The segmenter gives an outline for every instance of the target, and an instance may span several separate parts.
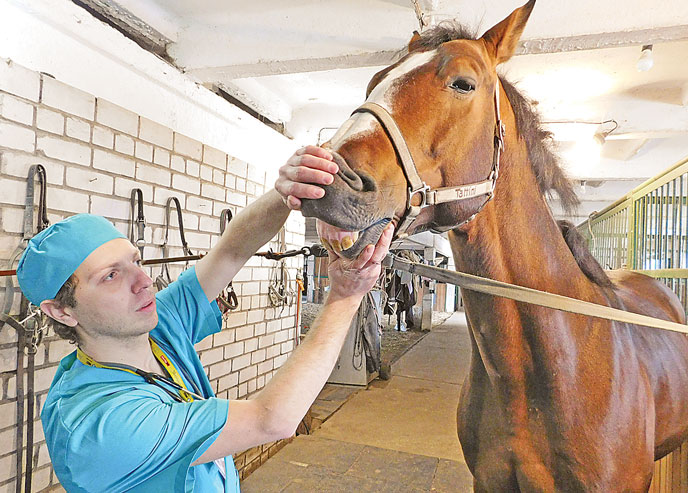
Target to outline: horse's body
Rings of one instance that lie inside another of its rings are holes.
[[[464,290],[463,294],[472,342],[471,371],[463,387],[458,413],[458,434],[477,491],[647,491],[651,480],[654,460],[671,451],[688,436],[688,338],[680,334],[572,314]],[[432,188],[476,182],[488,175],[493,154],[495,87],[507,136],[492,200],[484,196],[424,208],[411,227],[411,232],[431,228],[451,229],[449,236],[456,266],[461,271],[682,323],[686,320],[680,304],[670,289],[648,277],[628,272],[604,273],[572,230],[563,235],[547,206],[543,193],[553,188],[566,203],[575,203],[575,194],[543,142],[546,136],[514,87],[496,77],[495,66],[511,57],[535,1],[531,1],[477,40],[459,39],[445,28],[411,41],[408,57],[372,78],[368,99],[386,107],[402,131],[420,175]],[[322,199],[304,203],[304,211],[342,229],[341,237],[360,231],[360,239],[340,255],[353,256],[376,238],[389,219],[398,224],[411,202],[417,206],[417,197],[407,198],[407,182],[387,133],[371,115],[356,113],[329,142],[341,171]]]
[[[688,343],[683,335],[560,312],[465,291],[466,312],[471,328],[472,352],[470,372],[462,391],[458,416],[458,428],[465,459],[476,479],[476,491],[647,491],[655,459],[678,447],[688,431]],[[449,234],[458,269],[514,283],[670,320],[683,320],[681,308],[667,288],[647,276],[625,272],[614,273],[611,289],[594,284],[580,271],[555,228],[516,249],[510,248],[512,230],[477,216],[475,227],[505,231],[488,245],[464,235]],[[488,261],[494,247],[504,250],[499,264]],[[493,264],[476,272],[475,265]]]

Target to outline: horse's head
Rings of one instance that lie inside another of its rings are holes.
[[[469,195],[467,200],[451,201],[423,209],[410,226],[408,232],[455,227],[481,209],[491,195],[494,166],[498,115],[496,93],[500,90],[496,67],[511,57],[535,2],[531,0],[477,39],[452,39],[446,29],[437,29],[421,36],[416,33],[409,44],[407,55],[391,66],[376,74],[369,83],[366,104],[344,123],[333,138],[323,146],[331,149],[340,171],[322,199],[303,201],[302,210],[305,216],[314,216],[339,229],[340,245],[349,246],[340,253],[347,257],[355,257],[367,244],[374,243],[390,220],[397,225],[407,214],[409,207],[425,205],[424,192],[408,193],[414,181],[422,183],[431,189],[483,183],[482,193],[471,196],[471,190],[446,191],[445,195]],[[383,127],[383,117],[372,115],[366,107],[378,105],[395,122],[417,170],[418,181],[409,176],[415,173],[401,166],[401,156],[405,151],[392,144],[394,130]]]

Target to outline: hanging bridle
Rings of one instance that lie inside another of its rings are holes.
[[[406,231],[424,208],[438,204],[474,198],[483,195],[487,195],[487,199],[475,213],[461,223],[446,227],[430,229],[434,232],[443,232],[460,226],[472,220],[492,198],[499,172],[500,156],[504,149],[504,127],[500,115],[499,81],[495,86],[494,97],[496,122],[495,126],[493,159],[490,173],[484,181],[459,186],[431,189],[420,177],[410,151],[402,134],[392,115],[382,106],[373,102],[366,102],[352,113],[370,113],[376,118],[386,132],[396,152],[408,184],[408,191],[405,211],[396,228],[395,234],[397,238],[407,236]],[[420,193],[421,201],[419,205],[412,205],[412,197]]]

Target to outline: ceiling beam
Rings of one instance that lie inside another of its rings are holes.
[[[169,59],[166,49],[171,40],[162,34],[153,27],[129,11],[112,0],[72,0],[73,3],[83,8],[96,18],[117,30],[146,50],[155,54],[165,59]]]
[[[605,137],[605,141],[622,140],[641,140],[665,138],[670,138],[688,134],[688,128],[672,128],[670,129],[654,129],[630,131],[626,132],[612,133]]]
[[[551,38],[524,40],[519,43],[516,54],[519,55],[566,52],[651,44],[656,44],[688,40],[688,25],[673,26],[629,31],[590,34],[558,38]]]
[[[276,94],[268,90],[258,82],[253,79],[244,82],[240,85],[230,82],[224,82],[217,84],[224,92],[248,106],[260,115],[264,116],[273,122],[280,123],[288,122],[292,117],[292,109]]]
[[[393,51],[390,50],[319,58],[262,61],[257,63],[186,69],[185,72],[203,80],[211,78],[216,78],[225,80],[232,79],[273,75],[312,72],[329,70],[389,65],[399,59],[403,53],[397,50]]]
[[[184,71],[202,80],[228,80],[241,78],[331,70],[389,65],[399,59],[405,52],[402,47],[400,50],[389,50],[315,58],[299,58],[284,60],[267,60],[263,54],[256,53],[256,63],[230,64],[219,66],[198,67],[186,66]],[[680,25],[661,28],[584,35],[556,38],[533,39],[521,41],[516,51],[516,55],[522,55],[566,52],[671,42],[688,40],[688,25]],[[207,43],[206,49],[216,50],[216,43]],[[227,54],[228,63],[232,55],[230,50]]]

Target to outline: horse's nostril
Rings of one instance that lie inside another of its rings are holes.
[[[353,182],[358,180],[358,176],[352,169],[348,168],[344,169],[343,168],[341,172],[343,179]]]
[[[342,180],[348,187],[354,191],[361,192],[368,192],[377,190],[374,180],[368,175],[364,173],[357,173],[350,169],[342,170],[339,175]]]
[[[371,192],[376,190],[377,188],[376,184],[372,177],[366,174],[359,175],[361,183],[361,187],[360,191],[365,192]]]
[[[351,168],[345,159],[340,155],[333,151],[334,158],[340,169],[338,175],[341,180],[353,191],[360,192],[366,192],[375,191],[377,187],[372,177],[366,173],[359,172]]]

